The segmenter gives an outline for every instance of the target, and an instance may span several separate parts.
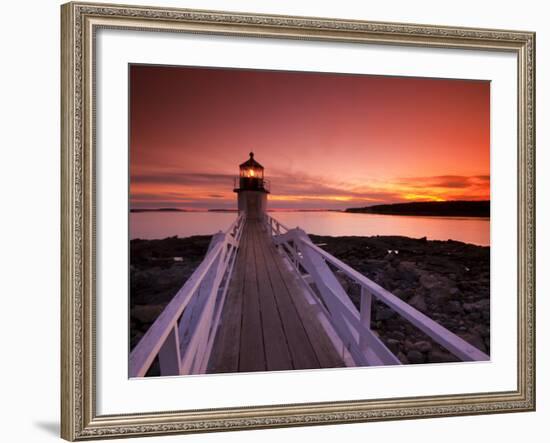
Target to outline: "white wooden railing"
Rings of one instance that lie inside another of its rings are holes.
[[[204,373],[207,366],[236,257],[238,246],[246,218],[244,213],[236,218],[227,231],[218,233],[213,236],[206,257],[162,312],[130,354],[129,365],[129,377],[144,377],[158,355],[161,375],[175,375]]]
[[[308,285],[312,293],[320,297],[320,305],[357,365],[381,365],[401,364],[397,358],[370,328],[373,297],[381,302],[415,326],[462,361],[487,361],[490,357],[413,307],[319,247],[312,243],[306,232],[298,228],[290,229],[266,214],[265,225],[274,242],[287,257],[299,275]],[[360,310],[357,309],[329,266],[329,264],[358,285],[361,290]],[[313,292],[313,286],[318,290]]]

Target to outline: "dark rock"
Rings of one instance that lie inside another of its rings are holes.
[[[405,338],[405,334],[397,330],[393,330],[388,333],[388,336],[394,339],[399,341],[403,341]]]
[[[387,320],[396,316],[395,312],[390,309],[380,308],[382,309],[377,309],[375,317],[377,321],[380,320]]]
[[[403,352],[398,352],[396,356],[400,361],[403,364],[408,364],[410,363],[406,356]]]
[[[460,293],[459,289],[455,287],[451,287],[448,292],[451,297],[453,298],[457,298],[460,294]]]
[[[130,343],[132,348],[139,342],[144,335],[144,332],[140,331],[141,330],[132,329],[132,331],[130,339]]]
[[[482,316],[480,312],[477,312],[476,311],[469,313],[467,316],[468,320],[475,322],[481,319]]]
[[[435,275],[426,273],[425,272],[421,274],[420,278],[420,282],[421,286],[429,290],[430,290],[440,284],[440,281]]]
[[[405,280],[410,283],[416,282],[418,278],[418,274],[416,264],[412,262],[407,261],[403,261],[399,263],[398,270],[401,276],[401,278]]]
[[[459,360],[453,355],[448,352],[443,351],[435,349],[429,353],[427,358],[427,362],[432,363],[440,363],[455,362]]]
[[[403,289],[399,288],[398,288],[393,291],[393,294],[402,300],[406,300],[407,298],[407,294]]]
[[[442,281],[430,288],[430,296],[440,304],[444,304],[448,301],[456,297],[457,292],[454,291],[457,289],[449,285],[447,281]]]
[[[490,301],[487,297],[486,299],[482,299],[477,302],[476,304],[476,308],[481,311],[489,311],[490,309]]]
[[[413,344],[413,349],[423,353],[428,353],[432,348],[432,344],[427,341],[418,341]]]
[[[402,320],[399,319],[394,317],[389,319],[385,321],[386,330],[389,331],[396,331],[400,329],[401,329],[402,323],[403,325]]]
[[[490,333],[489,328],[483,325],[479,324],[471,328],[471,331],[476,334],[484,338],[485,338],[489,337]]]
[[[456,301],[453,300],[446,303],[443,308],[446,313],[453,314],[457,314],[462,312],[462,308],[460,302]]]
[[[427,307],[426,302],[422,294],[418,293],[409,301],[409,304],[420,311],[425,312],[427,311]]]
[[[390,279],[394,279],[399,277],[399,275],[397,269],[393,266],[392,262],[388,262],[384,269],[387,278],[388,277]]]
[[[411,364],[417,364],[424,363],[425,359],[424,355],[420,352],[416,350],[411,350],[409,351],[408,351],[406,356],[408,360]]]
[[[135,305],[131,311],[131,317],[141,322],[146,324],[153,323],[162,311],[164,307],[161,305]]]
[[[388,339],[386,342],[387,347],[395,354],[397,354],[399,351],[400,353],[400,343],[398,340],[392,339]]]
[[[485,343],[482,337],[474,332],[468,332],[464,333],[460,333],[459,335],[466,341],[481,351],[486,353],[487,351],[487,347],[486,349]]]

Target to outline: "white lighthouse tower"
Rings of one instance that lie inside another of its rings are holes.
[[[240,170],[238,185],[234,190],[238,195],[238,207],[239,213],[246,211],[248,219],[261,219],[267,210],[267,196],[269,193],[268,181],[264,179],[264,170],[263,166],[254,160],[254,153],[250,152],[250,158],[239,166]]]

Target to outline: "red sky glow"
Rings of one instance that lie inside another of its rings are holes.
[[[270,209],[340,209],[386,203],[413,201],[472,200],[489,200],[490,142],[490,83],[485,81],[431,79],[356,75],[134,65],[130,69],[130,199],[132,208],[180,208],[191,209],[236,208],[236,196],[233,192],[233,177],[238,174],[238,165],[247,159],[250,150],[265,168],[265,177],[271,180]]]

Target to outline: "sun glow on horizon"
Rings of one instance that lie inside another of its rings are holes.
[[[440,197],[441,196],[422,194],[407,194],[403,195],[403,200],[422,201],[435,201],[437,202],[446,201],[447,199]]]

